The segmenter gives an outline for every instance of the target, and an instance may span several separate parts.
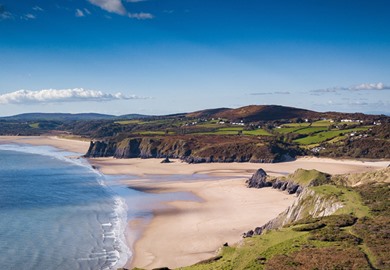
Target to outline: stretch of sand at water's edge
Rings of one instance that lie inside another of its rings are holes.
[[[183,163],[179,160],[166,164],[161,164],[159,159],[121,159],[105,158],[89,159],[89,162],[105,174],[130,175],[138,175],[140,179],[122,180],[124,184],[136,189],[157,193],[164,192],[192,192],[202,199],[201,201],[172,201],[154,211],[155,215],[150,224],[140,223],[144,230],[141,237],[135,243],[133,260],[127,264],[127,268],[135,266],[149,269],[164,266],[173,268],[192,264],[215,255],[215,251],[225,242],[232,244],[239,241],[243,232],[265,223],[276,216],[290,205],[295,197],[272,189],[249,189],[245,187],[245,180],[255,171],[259,168],[263,168],[267,173],[277,176],[294,172],[297,168],[313,169],[332,174],[354,173],[377,170],[388,166],[389,161],[367,162],[352,160],[339,160],[324,158],[303,157],[291,162],[267,164],[249,163],[214,163],[192,164]],[[0,142],[13,142],[37,145],[49,145],[82,154],[86,153],[89,142],[62,139],[55,137],[0,137]],[[155,181],[147,176],[158,175],[193,175],[200,174],[204,176],[199,181]],[[134,222],[128,226],[136,226]]]

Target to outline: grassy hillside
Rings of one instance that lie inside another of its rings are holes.
[[[286,177],[289,180],[293,181],[293,182],[304,186],[313,185],[318,185],[330,183],[329,182],[330,175],[320,172],[316,170],[311,170],[297,169],[295,172]]]

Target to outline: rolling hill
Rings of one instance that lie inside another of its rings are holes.
[[[305,109],[276,105],[251,105],[238,108],[218,108],[202,110],[188,113],[179,113],[167,115],[154,116],[137,114],[128,114],[119,116],[95,113],[79,113],[75,114],[67,113],[26,113],[13,116],[4,117],[0,117],[1,120],[21,121],[19,120],[28,121],[46,120],[49,121],[68,121],[91,120],[116,120],[155,118],[163,119],[164,118],[204,118],[208,119],[213,118],[219,118],[226,119],[230,121],[238,121],[242,120],[245,122],[270,121],[279,120],[287,120],[300,118],[304,119],[307,118],[311,119],[326,118],[342,118],[365,119],[371,118],[374,116],[361,113],[320,112],[313,111]]]

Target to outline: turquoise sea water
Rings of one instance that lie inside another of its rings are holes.
[[[124,264],[130,254],[123,240],[123,233],[126,211],[123,201],[111,190],[103,185],[104,177],[93,170],[81,160],[64,158],[72,153],[58,151],[54,148],[11,145],[0,145],[0,269],[111,269]]]
[[[116,269],[123,266],[132,256],[132,246],[141,232],[135,229],[131,232],[126,224],[133,219],[142,219],[146,225],[151,219],[154,211],[166,207],[161,202],[183,200],[201,201],[198,197],[190,193],[182,192],[154,194],[131,189],[121,183],[123,178],[129,181],[140,178],[133,176],[104,176],[94,169],[83,158],[71,158],[78,155],[47,146],[34,146],[19,144],[0,145],[0,269],[58,270],[97,269]],[[184,175],[162,176],[155,175],[143,177],[153,181],[196,181],[206,177],[201,175]]]

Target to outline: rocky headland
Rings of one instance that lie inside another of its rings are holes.
[[[117,141],[113,140],[101,141],[91,141],[90,146],[84,157],[103,157],[126,158],[177,158],[189,163],[222,162],[242,162],[271,163],[283,161],[295,156],[300,152],[293,148],[256,138],[240,136],[158,136],[154,137],[146,136],[140,137],[132,137]]]
[[[314,170],[309,170],[299,169],[286,177],[276,178],[269,177],[263,169],[259,169],[251,178],[247,180],[247,188],[256,188],[271,187],[278,190],[287,192],[289,194],[294,194],[299,198],[287,209],[276,218],[261,226],[244,233],[242,237],[251,237],[254,235],[260,235],[263,231],[278,228],[284,225],[308,216],[314,217],[331,215],[337,210],[342,207],[342,204],[333,198],[328,196],[324,197],[310,189],[306,187],[314,187],[332,183],[331,175]]]

